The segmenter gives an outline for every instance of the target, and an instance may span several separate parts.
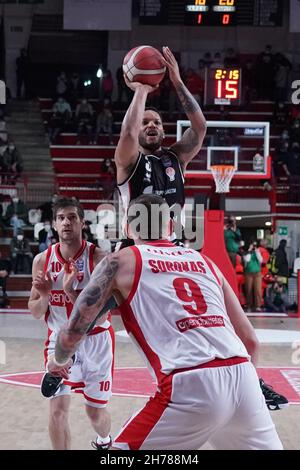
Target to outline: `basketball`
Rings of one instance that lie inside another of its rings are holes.
[[[123,71],[127,78],[131,82],[137,82],[154,86],[160,83],[164,76],[166,69],[163,60],[162,54],[156,49],[150,46],[145,45],[136,47],[130,50],[126,55],[123,62]]]

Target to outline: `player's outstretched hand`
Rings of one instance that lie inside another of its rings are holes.
[[[181,79],[180,74],[179,67],[174,55],[173,54],[169,48],[170,47],[163,47],[162,50],[165,64],[168,69],[170,79],[174,85],[175,84],[182,80]]]
[[[64,379],[68,379],[69,377],[69,370],[70,368],[73,364],[73,360],[71,359],[70,358],[67,364],[63,366],[59,366],[55,363],[54,359],[54,355],[50,355],[48,359],[47,367],[47,371],[52,375],[64,378]]]
[[[51,276],[49,272],[44,273],[44,272],[40,270],[37,274],[36,278],[33,280],[32,284],[35,289],[41,294],[39,295],[46,295],[50,293],[52,286],[52,281]]]
[[[156,90],[157,89],[159,85],[158,84],[153,86],[145,84],[143,84],[139,82],[130,82],[124,73],[124,80],[126,84],[132,91],[136,91],[136,89],[141,88],[142,88],[147,91],[148,94]]]
[[[63,290],[67,293],[73,290],[73,283],[76,279],[79,272],[74,260],[71,258],[69,258],[69,263],[66,263],[64,266],[63,288]]]

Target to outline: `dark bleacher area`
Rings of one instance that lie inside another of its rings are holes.
[[[101,166],[106,158],[113,160],[115,147],[118,141],[120,128],[125,111],[118,109],[113,110],[114,118],[114,130],[113,145],[109,145],[109,138],[105,135],[100,136],[96,145],[88,145],[87,137],[81,138],[81,145],[76,145],[76,129],[74,123],[74,128],[60,134],[55,144],[50,146],[52,160],[60,193],[68,195],[72,194],[80,199],[86,209],[96,209],[100,199],[105,199],[105,193],[102,189],[109,182],[106,175],[101,173]],[[227,120],[240,121],[267,121],[272,123],[274,111],[275,102],[257,101],[252,103],[245,109],[232,108],[226,118]],[[254,154],[261,145],[262,139],[254,136],[244,136],[241,129],[235,129],[236,139],[234,145],[240,145],[241,159],[241,170],[249,172],[252,168]],[[228,197],[238,197],[241,192],[243,197],[269,197],[272,195],[266,193],[262,181],[252,180],[242,183],[241,180],[234,179],[231,185],[231,192]],[[162,111],[166,136],[163,144],[167,146],[176,141],[176,119],[186,119],[185,114],[175,113],[174,119],[170,122],[169,113]],[[213,128],[209,128],[200,154],[189,165],[188,170],[206,170],[206,156],[207,146],[212,140]],[[186,185],[187,196],[190,197],[199,192],[209,192],[208,184],[211,180],[187,178]],[[274,155],[279,142],[280,135],[283,130],[281,126],[271,124],[270,141],[270,154]],[[41,113],[46,127],[51,117],[53,102],[51,98],[40,98]],[[288,203],[288,192],[280,189],[282,185],[287,184],[283,174],[283,179],[279,178],[277,182],[280,196],[278,203]],[[204,111],[207,121],[220,120],[220,113],[215,109],[209,108]],[[99,103],[96,99],[90,101],[95,111],[99,110]],[[295,211],[287,206],[284,211]],[[245,191],[241,190],[241,185],[246,186]]]

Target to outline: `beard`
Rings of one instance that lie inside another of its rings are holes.
[[[154,152],[160,148],[163,140],[163,138],[162,136],[158,136],[158,138],[156,141],[148,142],[147,141],[144,136],[139,136],[139,144],[142,148],[147,150],[151,152]]]

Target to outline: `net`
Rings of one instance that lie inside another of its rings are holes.
[[[212,165],[210,168],[214,178],[216,186],[216,192],[219,193],[225,193],[229,192],[230,183],[234,174],[236,169],[235,166],[231,165]]]

